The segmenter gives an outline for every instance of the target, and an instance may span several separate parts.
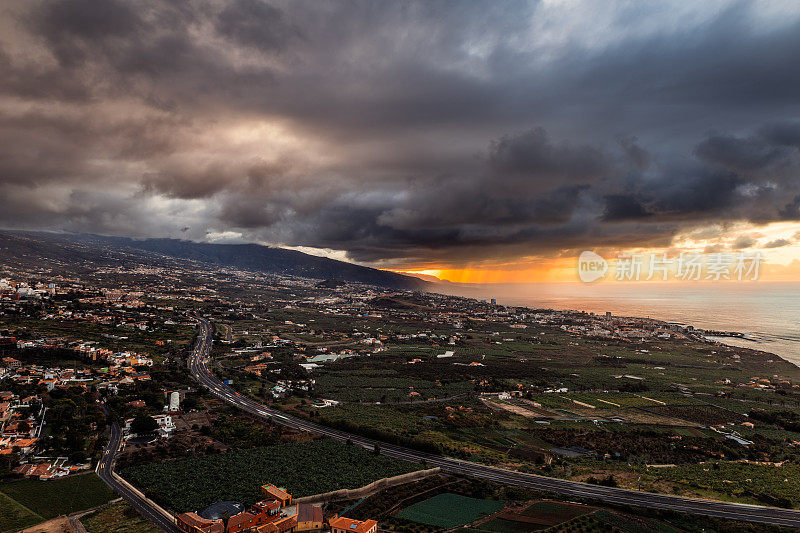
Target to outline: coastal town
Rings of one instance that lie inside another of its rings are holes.
[[[800,2],[721,0],[711,2],[603,0],[326,0],[1,0],[0,26],[0,533],[790,533],[800,527]]]
[[[275,275],[163,259],[104,265],[8,262],[0,270],[0,459],[9,492],[21,482],[52,484],[98,481],[98,503],[109,497],[93,472],[104,464],[105,450],[118,427],[120,443],[111,466],[125,487],[139,494],[173,526],[186,533],[317,531],[439,531],[460,524],[491,533],[498,524],[539,524],[537,528],[631,520],[662,520],[633,508],[610,509],[540,491],[518,489],[384,456],[380,447],[340,442],[233,409],[219,392],[188,371],[203,323],[210,324],[209,370],[234,394],[302,422],[418,452],[592,485],[696,496],[710,495],[782,507],[800,505],[796,485],[782,481],[800,475],[800,421],[790,407],[800,403],[800,369],[772,354],[723,344],[726,333],[652,319],[502,305],[495,302],[331,280]],[[137,511],[118,502],[98,510],[97,521],[131,520]],[[727,483],[734,472],[746,471],[750,486]],[[559,519],[544,518],[543,507],[558,509]]]

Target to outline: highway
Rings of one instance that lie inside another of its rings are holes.
[[[221,381],[208,367],[212,341],[212,329],[209,321],[201,320],[200,333],[193,352],[188,362],[188,368],[194,379],[207,388],[218,398],[256,417],[268,419],[290,428],[321,434],[341,441],[349,441],[371,450],[378,444],[381,455],[418,463],[424,461],[430,467],[440,467],[443,471],[471,476],[505,484],[558,493],[578,498],[593,499],[608,503],[629,505],[653,509],[672,510],[684,513],[716,517],[751,522],[768,523],[790,527],[800,528],[800,511],[770,507],[682,497],[594,485],[513,471],[452,458],[425,453],[387,443],[376,441],[321,425],[274,410],[241,395]]]

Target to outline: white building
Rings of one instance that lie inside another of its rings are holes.
[[[166,414],[151,415],[158,425],[158,429],[157,431],[160,437],[169,437],[176,427],[170,415]],[[131,431],[131,425],[134,419],[130,418],[125,420],[125,424],[123,428],[123,431],[126,436],[126,438],[132,436]]]

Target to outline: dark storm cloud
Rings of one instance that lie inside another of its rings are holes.
[[[795,56],[800,46],[800,9],[731,3],[719,10],[676,3],[674,17],[652,5],[595,3],[556,6],[526,2],[274,2],[251,0],[192,2],[92,0],[14,1],[0,9],[0,224],[140,235],[179,235],[196,238],[238,231],[242,239],[343,250],[362,261],[467,261],[528,256],[586,247],[668,245],[674,234],[697,226],[734,221],[800,220],[800,73]]]
[[[609,169],[604,156],[599,150],[590,146],[580,146],[574,147],[566,143],[556,144],[551,142],[546,131],[540,127],[517,135],[505,136],[492,144],[489,156],[489,164],[493,171],[501,177],[498,181],[504,185],[511,178],[516,178],[511,193],[517,193],[518,189],[541,188],[560,183],[590,183],[602,177]]]
[[[701,142],[695,149],[695,155],[701,159],[713,164],[728,168],[733,171],[746,172],[763,169],[771,165],[778,160],[783,158],[784,151],[779,147],[773,146],[754,138],[742,139],[726,135],[714,135]]]
[[[74,0],[69,2],[54,2],[43,6],[41,10],[32,13],[28,20],[34,30],[48,41],[50,49],[61,63],[70,64],[85,60],[93,51],[92,46],[110,46],[115,42],[123,42],[134,34],[141,25],[138,11],[128,4],[114,0],[103,1],[93,0]]]
[[[235,0],[219,14],[216,23],[216,28],[219,33],[246,46],[254,47],[258,49],[274,51],[284,49],[292,39],[301,37],[299,30],[286,22],[282,11],[264,2],[257,0]]]
[[[736,250],[750,248],[757,244],[756,240],[750,236],[746,235],[738,236],[731,247]]]
[[[800,149],[800,122],[778,122],[762,129],[760,133],[766,140],[776,145],[783,146],[790,146]]]
[[[649,152],[638,145],[635,137],[619,138],[619,143],[628,159],[633,163],[638,171],[645,171],[650,167],[652,160],[652,156]]]
[[[684,173],[678,171],[655,182],[649,184],[648,191],[656,196],[653,204],[659,213],[666,215],[692,215],[700,217],[706,217],[718,215],[721,210],[731,208],[739,202],[744,201],[737,193],[737,188],[744,180],[736,174],[720,172],[706,173],[702,171],[694,172],[688,171]]]
[[[666,104],[670,109],[645,111],[649,115],[656,113],[677,118],[688,112],[719,113],[722,107],[739,104],[767,115],[780,116],[777,105],[797,105],[797,94],[793,91],[800,81],[800,70],[793,65],[792,58],[800,45],[796,18],[792,16],[787,24],[773,24],[765,31],[755,31],[757,14],[746,3],[731,2],[713,18],[699,27],[691,28],[685,25],[673,31],[660,31],[641,39],[623,40],[614,48],[606,51],[591,64],[581,64],[581,54],[568,54],[567,60],[574,63],[564,67],[578,69],[577,78],[585,83],[570,88],[575,92],[587,95],[593,92],[632,105],[643,102],[649,105]],[[702,109],[690,106],[679,108],[688,103],[708,106]]]
[[[217,164],[212,164],[202,169],[187,170],[183,168],[169,169],[161,173],[142,176],[142,188],[145,193],[160,193],[173,198],[188,199],[194,199],[207,198],[227,188],[230,182],[228,170]]]
[[[787,246],[792,244],[791,240],[785,239],[776,239],[765,244],[763,247],[768,249],[777,248]]]
[[[783,220],[800,220],[800,195],[797,195],[789,202],[784,205],[778,212],[779,218]]]
[[[648,212],[642,201],[634,196],[622,194],[610,195],[605,197],[605,201],[604,220],[608,221],[625,220],[649,217],[653,214]]]

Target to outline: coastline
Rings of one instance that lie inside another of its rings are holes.
[[[513,294],[506,294],[509,284],[499,285],[464,284],[447,282],[436,284],[429,292],[450,296],[489,301],[494,298],[499,305],[537,310],[583,313],[599,313],[606,309],[611,311],[613,317],[656,321],[668,324],[679,324],[714,333],[726,333],[731,335],[702,335],[707,342],[716,343],[729,347],[752,351],[763,355],[775,357],[800,369],[800,343],[794,340],[786,340],[783,344],[787,345],[791,343],[793,350],[786,346],[781,350],[780,342],[775,342],[781,335],[762,332],[744,331],[736,328],[742,324],[720,322],[720,316],[715,314],[713,320],[692,320],[700,316],[693,317],[685,314],[678,317],[666,317],[665,309],[654,309],[658,314],[634,314],[613,312],[614,309],[621,309],[646,306],[650,298],[645,297],[631,305],[632,298],[619,298],[607,297],[601,300],[589,297],[586,306],[555,306],[550,295],[530,294],[530,288],[544,288],[550,291],[563,287],[555,284],[516,284],[520,289]],[[580,302],[580,298],[567,294],[557,303]],[[585,287],[585,283],[568,284],[568,288]],[[774,343],[779,345],[772,350],[768,345]],[[551,305],[541,305],[546,302]]]
[[[757,340],[752,339],[745,337],[741,338],[731,337],[721,337],[710,335],[706,336],[706,338],[711,341],[730,347],[755,351],[765,355],[768,355],[776,357],[793,365],[796,367],[800,368],[800,363],[774,352],[759,349]],[[750,342],[750,346],[746,345]]]

